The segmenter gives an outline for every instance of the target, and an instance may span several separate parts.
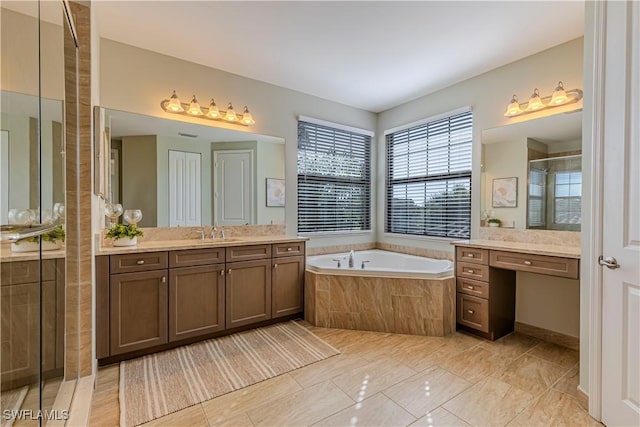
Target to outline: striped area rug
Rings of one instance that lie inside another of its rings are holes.
[[[295,321],[290,321],[193,344],[127,361],[120,363],[120,425],[125,426],[135,426],[196,404],[339,354],[337,350]]]

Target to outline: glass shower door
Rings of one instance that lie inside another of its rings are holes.
[[[63,103],[64,97],[63,2],[1,1],[0,6],[0,40],[1,46],[0,103],[0,219],[2,238],[0,249],[0,365],[1,406],[0,419],[2,426],[39,425],[52,418],[63,418],[65,414],[52,411],[64,370],[64,325],[65,261],[64,228],[65,177]]]

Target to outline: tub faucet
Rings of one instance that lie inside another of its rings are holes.
[[[354,250],[351,250],[349,254],[348,263],[348,267],[350,268],[354,268],[354,262],[355,254]]]

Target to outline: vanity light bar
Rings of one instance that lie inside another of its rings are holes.
[[[255,122],[246,105],[242,114],[237,114],[229,101],[226,111],[220,111],[212,97],[209,107],[201,107],[194,94],[190,104],[181,103],[174,89],[172,96],[168,99],[161,101],[161,108],[165,111],[169,113],[205,118],[205,119],[225,121],[249,126],[255,124]]]
[[[583,94],[582,90],[578,89],[565,90],[561,80],[551,96],[541,97],[537,87],[526,103],[520,103],[516,94],[514,94],[504,114],[507,117],[513,117],[546,109],[552,108],[577,102],[583,98]]]

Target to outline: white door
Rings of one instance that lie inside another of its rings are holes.
[[[640,2],[608,2],[606,13],[605,52],[604,129],[603,226],[602,234],[603,256],[615,258],[620,267],[612,269],[602,266],[602,422],[606,425],[640,426]]]
[[[221,150],[214,152],[214,213],[215,223],[219,225],[242,225],[254,223],[253,204],[254,185],[253,160],[253,150]]]
[[[171,150],[169,150],[169,226],[201,226],[201,154]]]

